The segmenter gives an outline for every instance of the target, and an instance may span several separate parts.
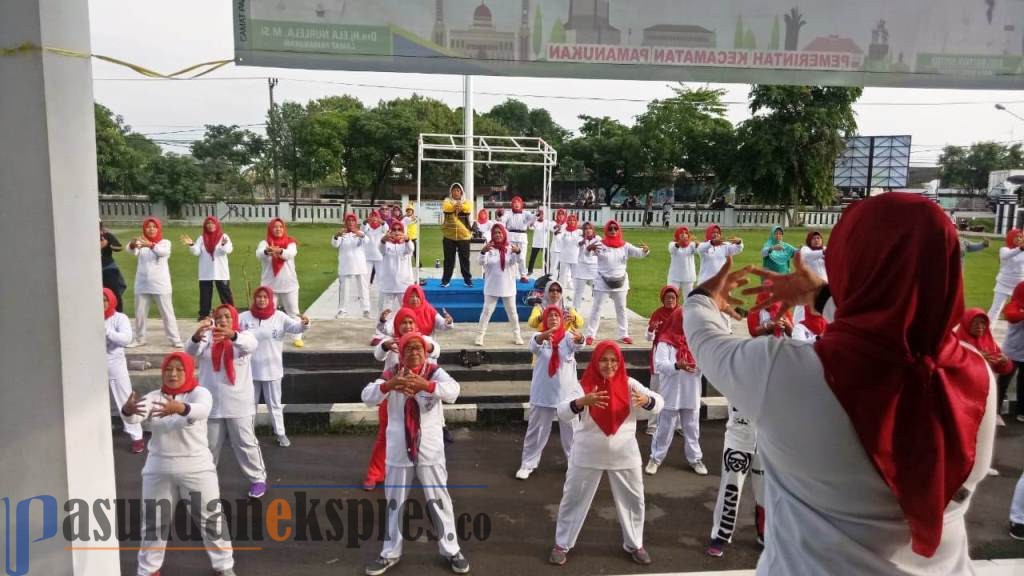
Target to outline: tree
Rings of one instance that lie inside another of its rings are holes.
[[[970,184],[970,169],[967,159],[968,148],[959,146],[946,146],[938,159],[938,163],[940,167],[940,179],[942,187],[954,187],[973,188]]]
[[[979,142],[967,147],[946,146],[938,160],[942,185],[963,187],[975,191],[988,189],[989,175],[992,171],[1024,167],[1024,155],[1020,144],[1015,144],[1009,147],[995,142]]]
[[[750,110],[754,115],[738,127],[737,135],[738,145],[731,176],[741,189],[752,193],[756,199],[764,203],[785,205],[791,209],[790,222],[794,222],[796,208],[802,203],[819,205],[831,204],[834,199],[833,177],[835,160],[845,147],[846,138],[856,133],[857,125],[853,105],[862,93],[862,88],[754,85],[750,92]]]
[[[345,172],[343,160],[349,128],[354,118],[364,113],[365,108],[359,100],[350,96],[333,96],[309,102],[306,107],[307,116],[301,126],[298,137],[299,147],[307,164],[307,175],[311,182],[345,185]]]
[[[485,121],[489,120],[496,123],[489,133],[481,126],[476,126],[476,132],[480,134],[507,135],[523,137],[534,137],[541,138],[558,150],[570,133],[555,122],[547,110],[540,108],[531,109],[523,102],[511,98],[494,107],[481,117]],[[543,167],[510,166],[501,171],[489,166],[486,172],[496,178],[500,178],[511,190],[527,197],[540,196],[540,184],[543,178]]]
[[[534,20],[532,34],[532,49],[535,57],[539,57],[543,47],[543,21],[541,5],[539,3],[535,10]]]
[[[218,187],[217,196],[252,193],[251,184],[242,177],[242,170],[253,162],[254,147],[252,143],[258,136],[251,131],[242,129],[234,125],[207,125],[203,138],[193,143],[191,147],[192,156],[198,163],[205,181]]]
[[[204,185],[202,172],[193,157],[174,154],[168,154],[153,159],[150,167],[148,183],[148,195],[151,200],[161,202],[165,205],[172,216],[178,216],[183,205],[199,201],[202,195]]]
[[[799,38],[800,30],[806,23],[798,8],[794,7],[790,12],[784,15],[785,31],[785,50],[790,51],[794,51],[798,50]]]
[[[640,186],[646,174],[640,139],[636,131],[609,117],[594,117],[581,115],[582,125],[579,131],[581,135],[565,144],[566,157],[582,162],[594,183],[608,191],[607,198],[609,205],[616,190],[624,187],[628,189],[635,185]]]
[[[658,175],[660,184],[673,182],[676,171],[681,171],[683,179],[702,184],[720,181],[728,176],[733,145],[733,127],[725,117],[726,109],[721,100],[726,91],[703,88],[692,89],[681,84],[674,89],[675,97],[651,102],[646,111],[637,118],[636,130],[642,147],[644,160],[649,174]]]
[[[779,50],[780,46],[780,21],[777,14],[774,18],[773,25],[769,47],[769,50],[775,51]]]
[[[300,146],[302,126],[306,116],[306,111],[304,106],[296,102],[287,101],[279,106],[274,106],[268,113],[268,121],[267,132],[270,144],[276,153],[280,170],[279,177],[285,180],[290,180],[293,193],[297,195],[300,185],[304,182],[309,182],[308,165],[304,156],[305,151]]]
[[[99,103],[94,103],[94,108],[96,139],[97,171],[98,188],[101,193],[122,193],[129,194],[141,192],[145,181],[146,165],[148,161],[154,154],[159,155],[160,151],[158,146],[141,134],[132,132],[130,127],[124,123],[123,118]]]

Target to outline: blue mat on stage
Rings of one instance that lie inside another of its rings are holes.
[[[456,322],[478,322],[483,306],[484,299],[483,292],[484,280],[480,278],[473,278],[473,288],[466,287],[461,277],[453,278],[448,288],[441,288],[439,279],[435,278],[427,279],[423,288],[429,302],[439,311],[446,309]],[[521,322],[526,322],[533,308],[525,303],[526,299],[533,289],[535,280],[531,279],[528,283],[517,282],[517,292],[516,297],[517,311]],[[499,302],[492,317],[492,322],[507,322],[508,318],[503,305]]]

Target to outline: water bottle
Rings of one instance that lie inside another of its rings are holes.
[[[434,267],[436,268],[440,268],[441,266],[441,261],[438,257],[437,259],[435,259]]]

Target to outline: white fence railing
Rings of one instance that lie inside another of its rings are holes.
[[[172,220],[198,226],[207,216],[215,216],[230,223],[260,223],[279,217],[291,222],[306,223],[341,223],[346,209],[342,204],[300,204],[293,206],[288,202],[247,204],[239,203],[208,202],[183,206],[178,217]],[[718,224],[725,228],[763,228],[778,225],[787,225],[785,213],[777,209],[738,207],[719,210],[678,208],[671,212],[668,227],[687,226],[700,230],[710,224]],[[665,227],[663,211],[658,210],[648,213],[645,209],[600,208],[568,208],[569,213],[576,214],[580,222],[592,222],[599,226],[612,219],[617,220],[624,228]],[[100,200],[100,217],[107,222],[136,223],[151,215],[168,221],[167,209],[160,203],[134,200]],[[836,224],[842,212],[837,209],[799,211],[799,218],[803,226],[817,228],[830,228]],[[429,201],[421,204],[418,213],[421,222],[428,225],[441,223],[441,202]],[[365,219],[374,207],[367,204],[347,205],[347,211],[354,213],[361,219]]]

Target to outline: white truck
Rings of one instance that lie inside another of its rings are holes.
[[[1024,180],[1024,169],[1008,169],[1006,170],[999,170],[990,172],[989,176],[988,195],[990,202],[994,203],[997,198],[1002,194],[1013,193],[1017,192]]]

